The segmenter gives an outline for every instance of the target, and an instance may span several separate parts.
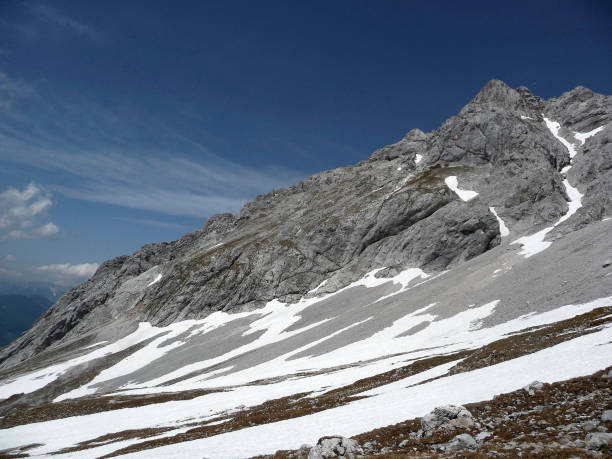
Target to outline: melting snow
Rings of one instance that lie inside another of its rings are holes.
[[[570,158],[573,158],[576,154],[575,146],[571,143],[566,140],[557,133],[561,127],[559,123],[551,120],[545,117],[544,118],[546,125],[555,138],[557,138],[568,150]]]
[[[584,145],[585,141],[589,138],[595,135],[601,131],[605,128],[605,125],[604,125],[586,133],[583,133],[573,132],[575,138],[581,142],[581,145]]]
[[[524,120],[525,119],[534,120],[534,118],[527,116],[521,115],[520,118]]]
[[[583,195],[564,178],[563,183],[569,198],[568,210],[553,226],[545,228],[537,233],[517,239],[511,244],[522,244],[522,249],[519,253],[527,258],[545,250],[553,243],[544,240],[547,234],[560,224],[571,217],[582,205],[582,200]],[[558,135],[560,128],[560,124],[556,122],[544,117],[544,120],[548,128],[557,139],[567,147],[570,157],[570,164],[562,169],[561,173],[566,173],[572,166],[572,160],[576,153],[575,146]]]
[[[163,277],[161,273],[157,275],[155,279],[148,284],[147,287],[149,287],[159,282],[162,278]]]
[[[421,154],[416,154],[415,159],[415,164],[419,164],[421,161],[423,157]]]
[[[581,199],[583,196],[576,188],[571,186],[566,178],[563,182],[566,189],[566,193],[570,199],[568,203],[568,211],[552,226],[544,229],[532,235],[522,237],[511,243],[514,244],[522,244],[522,250],[518,253],[528,258],[547,249],[552,243],[544,240],[548,233],[561,223],[568,219],[582,206]]]
[[[321,437],[330,433],[350,437],[369,430],[424,415],[434,407],[443,404],[461,404],[493,398],[497,394],[517,390],[536,379],[548,383],[586,375],[612,364],[612,328],[607,328],[601,331],[576,338],[547,349],[481,369],[440,378],[420,385],[411,378],[374,389],[371,396],[345,405],[306,416],[244,429],[198,440],[165,446],[154,450],[155,457],[186,457],[205,456],[218,458],[249,457],[264,454],[270,454],[282,449],[298,449],[303,443],[313,444]],[[453,363],[437,367],[419,376],[434,378],[450,367]],[[153,453],[149,450],[132,454],[126,457],[149,457]]]
[[[494,207],[488,207],[491,212],[496,218],[498,220],[501,237],[509,236],[510,232],[505,223],[497,213]]]
[[[445,179],[446,185],[460,197],[464,201],[469,201],[478,195],[478,193],[474,191],[468,190],[463,190],[458,188],[458,181],[456,176],[450,176]]]
[[[566,319],[608,304],[612,296],[581,305],[568,305],[543,313],[532,313],[489,328],[478,328],[479,324],[494,311],[498,301],[467,309],[454,316],[439,320],[429,312],[433,305],[426,306],[397,320],[390,326],[363,340],[333,350],[323,355],[287,360],[291,355],[317,343],[312,342],[285,355],[230,375],[208,373],[209,379],[162,387],[147,387],[127,393],[150,393],[199,388],[227,387],[226,391],[212,393],[187,401],[176,401],[55,420],[0,430],[0,444],[4,449],[31,443],[43,444],[27,452],[34,455],[45,454],[108,433],[111,425],[114,432],[155,426],[182,429],[185,422],[204,422],[237,409],[239,405],[250,406],[293,394],[315,391],[324,392],[405,365],[408,351],[413,359],[425,358],[442,349],[446,352],[478,347],[517,331]],[[242,457],[300,446],[304,442],[313,443],[320,437],[340,427],[342,435],[351,435],[424,414],[435,406],[446,403],[463,403],[490,398],[495,394],[517,389],[536,379],[547,382],[588,374],[612,364],[612,329],[608,328],[539,352],[490,367],[415,385],[431,378],[444,375],[454,362],[369,391],[370,397],[320,413],[157,449],[154,456],[192,457],[190,448],[200,448],[196,456],[223,457]],[[255,328],[280,331],[293,324],[297,309],[287,312],[288,306],[272,301],[266,308],[270,311]],[[261,384],[251,384],[256,380],[273,376],[294,374],[298,371],[326,369],[348,362],[354,362],[353,366]],[[427,319],[431,325],[410,336],[397,336]],[[144,340],[153,327],[140,327],[138,336],[127,337],[134,343]],[[358,281],[360,285],[382,282],[370,272],[366,281]],[[370,319],[369,318],[336,331],[336,335]],[[218,327],[221,317],[227,322],[232,315],[227,314],[214,320]],[[97,449],[88,451],[86,457],[99,456]],[[117,449],[130,443],[119,442],[112,445]],[[224,357],[229,361],[234,354],[231,350]],[[177,323],[167,327],[189,328]],[[156,348],[156,343],[149,343],[146,347]],[[151,457],[151,450],[140,454]],[[435,346],[438,351],[421,348]],[[107,452],[110,445],[99,446]],[[262,436],[256,442],[251,435]],[[198,321],[203,326],[208,318]],[[378,361],[367,361],[378,356]]]

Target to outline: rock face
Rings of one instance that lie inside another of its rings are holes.
[[[335,291],[373,269],[383,267],[419,267],[434,273],[481,254],[501,243],[500,225],[490,208],[507,224],[513,237],[533,232],[558,220],[569,208],[561,170],[571,162],[567,148],[553,136],[542,120],[544,116],[562,123],[560,134],[576,143],[579,154],[567,178],[584,196],[580,210],[549,234],[551,238],[584,226],[612,211],[612,99],[581,87],[545,102],[525,88],[513,89],[494,79],[459,113],[430,134],[414,129],[398,142],[377,151],[361,163],[317,174],[295,185],[263,195],[246,204],[237,215],[223,214],[211,217],[201,230],[170,243],[149,244],[130,256],[124,256],[105,262],[91,279],[65,294],[30,330],[0,352],[0,366],[7,368],[49,348],[65,346],[103,328],[119,337],[129,333],[142,321],[162,326],[180,320],[203,317],[215,311],[235,311],[260,307],[275,297],[283,301],[295,301],[327,279],[318,293]],[[478,192],[478,197],[465,202],[445,184],[446,177],[457,177],[459,188]],[[583,143],[572,136],[574,131],[585,133],[603,126],[603,130]]]

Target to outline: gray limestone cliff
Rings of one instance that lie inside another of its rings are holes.
[[[203,317],[217,310],[234,311],[258,307],[275,298],[285,301],[296,301],[327,279],[318,292],[334,291],[378,267],[418,267],[428,271],[440,271],[486,252],[501,243],[500,225],[490,210],[492,206],[510,229],[512,240],[550,225],[568,211],[568,201],[561,171],[571,160],[567,149],[543,123],[543,116],[561,123],[560,135],[577,145],[579,151],[567,178],[584,196],[580,210],[549,234],[550,239],[582,227],[612,211],[612,98],[579,87],[547,102],[524,88],[513,89],[494,79],[458,114],[445,122],[439,129],[427,134],[415,128],[397,143],[380,149],[359,164],[322,172],[290,187],[259,196],[247,203],[237,215],[223,214],[211,217],[201,230],[170,243],[148,244],[132,255],[119,257],[104,263],[91,279],[67,292],[28,332],[0,351],[0,366],[9,367],[52,347],[65,346],[103,326],[120,336],[129,333],[143,320],[158,325],[186,319]],[[444,183],[449,176],[456,176],[461,189],[477,191],[478,196],[465,202]],[[603,130],[583,143],[574,139],[573,132],[588,132],[603,125]]]

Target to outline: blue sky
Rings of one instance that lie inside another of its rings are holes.
[[[500,78],[512,86],[524,85],[546,99],[580,85],[610,95],[612,83],[612,4],[606,1],[470,2],[292,2],[176,2],[151,0],[142,2],[0,1],[0,279],[43,280],[67,286],[83,279],[103,260],[134,251],[146,242],[172,240],[203,225],[207,217],[219,211],[237,212],[245,201],[276,187],[286,186],[319,171],[358,162],[383,145],[394,142],[414,127],[432,131],[469,101],[490,78]]]

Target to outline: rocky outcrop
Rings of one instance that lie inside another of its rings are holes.
[[[421,429],[420,436],[427,437],[431,436],[436,432],[451,432],[458,428],[465,429],[474,426],[475,422],[471,413],[464,406],[446,405],[435,408],[431,413],[424,416],[421,420]],[[460,438],[456,443],[461,444],[465,442]]]
[[[341,288],[372,269],[386,266],[415,267],[437,272],[483,253],[502,242],[497,219],[490,211],[491,206],[516,236],[551,224],[568,210],[561,169],[571,161],[567,150],[542,123],[543,114],[560,122],[566,128],[560,133],[570,137],[572,129],[583,132],[602,125],[609,126],[579,147],[580,151],[568,178],[584,195],[583,208],[556,229],[551,238],[580,227],[612,211],[612,112],[610,98],[579,87],[551,101],[544,101],[525,88],[513,89],[494,79],[457,115],[429,134],[415,128],[398,142],[377,151],[359,164],[322,172],[288,188],[262,195],[247,203],[237,215],[223,214],[211,217],[202,229],[171,243],[149,244],[130,256],[122,256],[104,263],[91,279],[68,292],[32,328],[0,353],[0,366],[9,367],[52,347],[62,346],[101,330],[121,337],[143,320],[160,326],[179,320],[204,317],[214,311],[234,311],[256,308],[270,300],[295,301],[327,279],[319,294]],[[444,183],[448,176],[456,176],[461,188],[478,192],[477,198],[465,202]]]
[[[308,459],[320,459],[343,458],[347,458],[352,459],[364,453],[362,449],[356,440],[349,438],[337,436],[338,437],[324,437],[320,439],[314,447],[309,450]]]

